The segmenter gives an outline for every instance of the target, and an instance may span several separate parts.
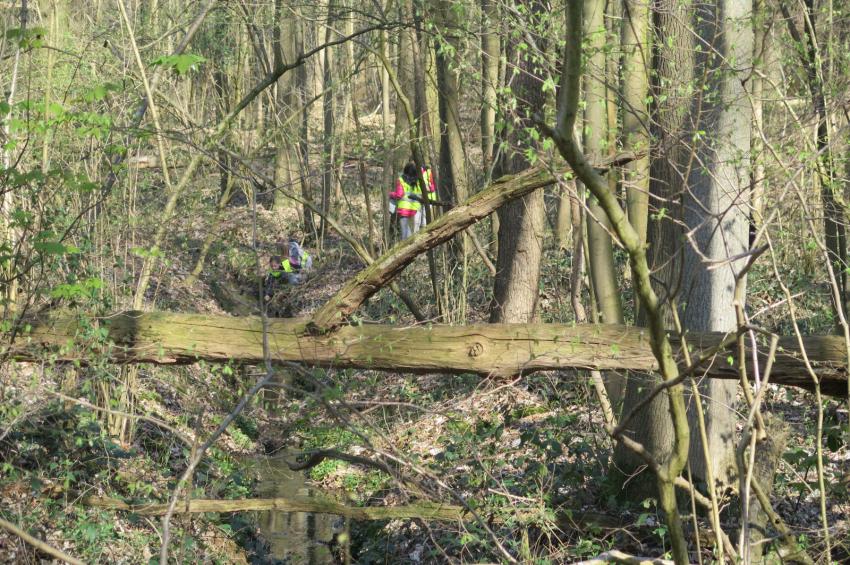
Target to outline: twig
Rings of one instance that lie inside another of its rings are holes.
[[[0,527],[19,537],[27,543],[43,552],[72,565],[86,565],[83,561],[71,556],[64,552],[29,534],[25,531],[12,523],[0,518]]]

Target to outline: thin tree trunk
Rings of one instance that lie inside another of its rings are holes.
[[[415,101],[413,44],[415,37],[413,30],[412,14],[406,12],[406,3],[400,3],[399,7],[401,19],[410,25],[399,30],[398,57],[396,77],[405,98],[413,105]],[[411,122],[406,108],[402,104],[396,103],[393,165],[393,180],[401,171],[405,163],[411,159],[410,150],[410,141],[416,139],[416,133],[415,124]],[[413,117],[415,120],[415,111],[412,106]]]
[[[351,88],[351,109],[357,138],[358,169],[361,188],[364,196],[365,214],[367,220],[368,230],[369,251],[374,254],[377,237],[373,216],[371,191],[368,183],[365,159],[363,157],[364,152],[362,140],[362,134],[357,106],[357,101],[355,97],[356,92],[356,88]]]
[[[642,0],[624,0],[624,22],[622,28],[622,83],[623,115],[622,148],[627,150],[646,154],[625,166],[623,179],[626,187],[628,218],[643,242],[647,241],[647,231],[649,196],[649,126],[646,102],[649,93],[648,70],[651,58],[648,41],[649,21],[649,5]]]
[[[381,102],[383,141],[385,145],[384,150],[384,161],[382,174],[381,193],[382,225],[382,249],[389,247],[392,218],[389,212],[387,195],[393,184],[395,174],[394,167],[390,117],[391,89],[389,72],[385,65],[379,64],[381,84]],[[389,61],[388,31],[381,29],[379,39],[379,51],[382,60]]]
[[[300,193],[304,191],[299,155],[299,125],[295,118],[303,111],[300,91],[303,87],[301,73],[296,72],[283,75],[276,85],[276,101],[278,119],[280,124],[275,157],[275,184]],[[300,20],[283,7],[283,0],[276,0],[275,7],[276,30],[273,40],[274,61],[284,63],[292,62],[301,50],[299,29],[301,25]],[[280,199],[280,193],[276,193],[274,199],[274,208],[283,208],[287,201]],[[303,210],[305,224],[310,211]]]
[[[755,231],[762,227],[764,219],[764,188],[765,170],[763,153],[764,147],[761,136],[764,131],[764,80],[762,76],[768,68],[766,64],[768,41],[765,0],[753,0],[754,46],[753,63],[755,71],[750,78],[751,84],[753,119],[751,141],[752,145],[751,156],[752,165],[751,180],[751,231]]]
[[[436,59],[440,101],[440,119],[442,126],[440,157],[440,178],[441,198],[456,203],[462,202],[468,198],[469,194],[460,120],[460,100],[458,74],[460,38],[456,33],[458,25],[456,14],[448,0],[438,0],[439,17],[443,31],[443,39],[451,49],[445,50],[438,49]],[[454,58],[448,57],[446,53],[454,53]]]
[[[7,245],[9,249],[16,249],[18,237],[17,230],[10,227],[13,203],[11,191],[3,190],[0,196],[0,243]],[[3,267],[5,271],[4,278],[10,282],[3,287],[3,297],[4,301],[3,318],[6,319],[8,315],[16,313],[17,305],[18,279],[14,271],[14,261],[3,261]],[[20,42],[15,48],[10,84],[5,102],[9,107],[9,113],[3,118],[3,139],[10,140],[11,110],[15,101],[21,54]],[[28,17],[28,0],[21,0],[21,7],[19,13],[20,30],[26,30]],[[2,165],[4,170],[10,170],[12,162],[12,146],[2,148]]]
[[[482,21],[481,26],[481,59],[482,79],[481,136],[482,158],[482,166],[485,171],[489,170],[492,164],[495,131],[495,127],[500,51],[500,35],[498,31],[500,23],[499,12],[499,6],[496,0],[481,0]]]
[[[584,151],[592,159],[600,159],[606,151],[608,124],[606,84],[602,79],[607,73],[606,55],[604,49],[606,33],[604,0],[584,0],[584,36],[589,43],[588,70],[584,76],[585,104],[585,120]],[[588,236],[588,264],[594,293],[603,323],[623,323],[623,317],[617,275],[614,262],[610,222],[596,198],[589,198],[588,208],[592,218],[588,218],[587,226]],[[612,407],[619,407],[622,401],[625,380],[621,375],[607,374],[604,380]]]
[[[329,48],[324,51],[323,82],[323,127],[322,150],[322,192],[321,207],[323,214],[327,215],[333,206],[332,201],[336,193],[336,177],[335,173],[336,163],[335,122],[335,95],[333,87],[335,82],[333,78],[335,53],[335,49]],[[333,35],[332,28],[335,24],[337,0],[329,0],[327,18],[325,30],[325,42],[331,41]],[[320,245],[323,246],[326,233],[326,223],[322,221],[320,231]]]

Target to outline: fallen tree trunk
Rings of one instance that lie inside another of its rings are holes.
[[[486,376],[508,376],[542,370],[574,369],[651,371],[657,367],[644,328],[609,325],[523,324],[485,324],[462,326],[430,326],[400,327],[368,324],[342,327],[327,336],[307,334],[308,319],[269,319],[268,342],[272,360],[328,368],[350,368],[419,373],[473,373]],[[20,360],[51,359],[84,363],[90,358],[104,356],[115,362],[169,364],[199,361],[222,362],[231,360],[259,364],[263,359],[263,332],[260,318],[151,312],[128,312],[94,320],[67,315],[36,322],[13,344],[6,343],[4,354]],[[847,395],[847,357],[841,336],[810,336],[803,339],[806,352],[824,393],[839,396]],[[783,337],[771,375],[771,382],[813,390],[814,385],[806,369],[795,337]],[[695,374],[712,378],[737,379],[735,346],[710,358]],[[688,344],[694,359],[724,341],[724,333],[689,334]],[[763,358],[767,348],[758,351]]]
[[[516,175],[502,177],[487,188],[440,217],[414,236],[400,242],[370,265],[353,277],[329,300],[314,314],[309,326],[311,333],[326,333],[339,326],[371,296],[394,279],[403,269],[419,255],[450,239],[456,234],[487,216],[506,203],[555,182],[554,177],[541,166]]]
[[[410,505],[382,507],[355,507],[319,498],[251,498],[232,500],[206,499],[192,499],[188,503],[182,502],[176,507],[175,513],[231,512],[256,511],[305,512],[337,515],[356,520],[421,519],[425,520],[454,522],[473,519],[472,515],[460,506],[422,502]],[[103,497],[87,497],[81,500],[83,505],[100,508],[127,511],[141,515],[156,516],[165,515],[169,505],[165,503],[151,503],[129,504],[119,499]],[[498,523],[508,519],[523,521],[541,521],[542,511],[538,509],[519,509],[510,507],[499,509],[478,509],[478,513],[491,518]]]
[[[567,171],[566,167],[551,173],[543,166],[536,166],[515,175],[506,175],[494,181],[487,187],[435,220],[414,236],[400,242],[352,278],[329,300],[315,313],[308,327],[311,333],[326,333],[339,326],[371,296],[391,281],[419,255],[450,239],[458,233],[494,212],[503,205],[556,182],[555,175],[560,175]],[[595,166],[602,168],[608,168],[630,162],[636,158],[635,153],[623,153],[606,159]]]

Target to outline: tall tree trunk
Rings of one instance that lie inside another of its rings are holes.
[[[389,245],[390,237],[391,217],[389,211],[387,193],[392,187],[395,175],[390,120],[391,89],[389,72],[385,65],[379,64],[381,91],[381,108],[383,139],[385,146],[381,188],[382,228],[383,249]],[[389,60],[389,51],[388,30],[381,30],[379,38],[379,48],[381,56],[384,60]]]
[[[607,75],[606,55],[604,49],[606,39],[605,0],[584,0],[584,36],[589,43],[589,52],[585,77],[585,128],[584,144],[585,154],[592,160],[599,160],[606,153],[608,124],[606,84],[603,78]],[[606,215],[596,199],[591,197],[588,201],[588,207],[592,216],[587,223],[589,253],[588,258],[592,284],[602,323],[622,323],[623,319],[618,282],[614,263],[612,242],[610,237],[611,227]],[[605,383],[612,406],[620,406],[626,381],[621,375],[609,374],[605,376]]]
[[[647,152],[645,156],[625,165],[623,178],[626,189],[628,217],[630,222],[642,240],[646,242],[649,198],[649,124],[646,102],[649,91],[648,72],[651,56],[648,43],[649,5],[640,0],[624,0],[624,22],[622,26],[621,45],[623,51],[621,76],[623,107],[623,117],[622,146],[624,151]]]
[[[648,226],[648,261],[658,282],[654,289],[665,305],[680,284],[682,257],[681,207],[682,189],[690,159],[685,120],[690,110],[690,97],[687,93],[694,76],[694,55],[692,35],[689,27],[692,11],[691,1],[654,0],[654,50],[652,56],[652,106],[651,133],[655,143],[651,148],[649,192],[659,201],[655,222]],[[669,456],[673,443],[673,431],[669,413],[669,402],[666,394],[661,394],[635,415],[629,435],[662,461]],[[660,380],[649,375],[632,373],[628,381],[623,404],[623,413],[628,413]],[[629,449],[619,444],[615,449],[615,465],[628,475],[643,467],[644,462]],[[641,497],[655,482],[648,472],[629,480],[630,491]],[[668,309],[666,316],[667,327],[673,327],[672,317]],[[646,323],[642,311],[637,321],[641,325]]]
[[[539,278],[545,226],[544,190],[537,190],[498,209],[499,221],[497,267],[490,317],[491,322],[526,322],[536,319],[539,290]],[[522,38],[515,38],[509,55],[515,58],[511,78],[505,82],[509,84],[517,103],[516,115],[501,117],[512,122],[507,139],[510,149],[501,155],[497,164],[498,176],[519,172],[530,166],[524,149],[534,146],[534,141],[527,136],[527,128],[534,128],[532,116],[545,102],[540,71],[529,54],[516,47]],[[538,30],[545,16],[544,7],[539,0],[522,1],[523,11],[531,21],[516,23],[518,29]],[[543,37],[535,37],[537,44],[542,46]]]
[[[692,244],[685,247],[681,298],[682,321],[685,328],[692,331],[732,331],[738,326],[733,302],[736,277],[747,260],[729,261],[748,250],[748,217],[752,110],[744,82],[750,71],[753,51],[752,0],[726,0],[708,9],[700,10],[697,28],[700,37],[710,48],[707,53],[718,53],[723,59],[700,52],[697,56],[697,69],[705,71],[709,83],[700,91],[720,94],[699,99],[693,113],[695,132],[709,132],[708,136],[695,142],[696,160],[704,166],[691,167],[684,203],[685,229],[692,231]],[[729,484],[734,474],[734,455],[736,384],[708,382],[699,388],[707,402],[705,413],[708,438],[707,461],[697,433],[691,436],[691,469],[698,477],[705,478],[706,464],[714,466],[714,478],[722,484]]]
[[[413,43],[415,102],[414,106],[417,123],[417,135],[424,154],[425,161],[429,166],[434,163],[437,156],[435,140],[439,139],[439,129],[434,129],[433,125],[439,124],[439,114],[438,105],[429,105],[428,86],[428,75],[426,63],[429,56],[430,45],[429,36],[423,32],[421,10],[416,10],[412,1],[408,0],[410,12],[413,16],[415,27],[415,39]],[[432,116],[432,108],[437,108],[437,117]]]
[[[412,104],[416,102],[413,47],[415,39],[412,14],[406,9],[410,6],[402,2],[399,6],[400,18],[409,25],[400,29],[398,45],[398,59],[396,76],[406,98]],[[395,136],[393,164],[394,176],[400,173],[405,163],[410,160],[410,140],[416,137],[415,124],[411,123],[406,111],[402,104],[397,102],[395,116]]]
[[[439,172],[442,197],[455,203],[463,202],[469,196],[469,192],[460,119],[460,102],[458,81],[460,40],[457,30],[459,26],[457,19],[457,11],[452,8],[452,3],[447,0],[437,0],[439,24],[442,30],[442,38],[450,49],[438,49],[436,55],[441,128],[440,165]]]
[[[442,31],[441,38],[447,48],[436,48],[436,65],[439,101],[440,135],[438,190],[440,198],[457,204],[467,200],[469,193],[466,159],[460,120],[460,107],[459,77],[462,45],[458,30],[462,28],[458,12],[450,0],[436,0],[436,10],[438,26]],[[444,286],[448,287],[442,294],[441,303],[451,304],[452,320],[461,323],[465,322],[468,287],[467,265],[472,246],[465,232],[451,241],[450,254],[441,256],[445,273],[451,275],[444,277]],[[449,264],[449,257],[453,258],[454,262],[459,268],[452,268]]]
[[[716,6],[700,8],[695,29],[701,42],[710,47],[693,59],[692,36],[686,25],[692,21],[692,8],[675,0],[664,0],[656,15],[658,34],[655,88],[677,94],[663,100],[654,95],[658,146],[653,148],[651,191],[669,208],[663,216],[672,216],[653,225],[649,231],[650,253],[663,296],[675,295],[684,329],[692,331],[728,331],[737,327],[733,299],[736,273],[742,266],[741,261],[726,261],[748,249],[749,157],[752,114],[742,75],[749,72],[753,43],[750,0],[727,0]],[[704,480],[710,463],[715,480],[728,485],[734,471],[734,412],[736,385],[709,383],[700,389],[705,407],[708,461],[698,434],[692,434],[690,454],[692,473]],[[672,434],[666,400],[660,397],[637,416],[633,422],[634,438],[662,459],[669,453]],[[630,382],[625,406],[635,405],[648,383],[635,379]],[[638,463],[619,449],[618,465],[628,473]],[[686,87],[695,76],[698,80],[694,91],[714,94],[693,98]],[[692,233],[688,241],[682,244],[683,229]],[[687,149],[681,140],[689,140],[695,145]],[[679,218],[685,227],[681,228],[673,221]],[[709,83],[699,84],[704,76]]]
[[[482,164],[484,170],[488,171],[492,165],[494,141],[500,53],[499,14],[499,6],[496,0],[481,0],[482,21],[481,26],[481,53],[482,85],[481,130]]]
[[[322,105],[323,115],[322,172],[322,193],[321,208],[324,216],[330,212],[332,205],[332,200],[336,193],[335,159],[336,155],[335,130],[335,114],[334,69],[335,48],[329,47],[324,50],[323,83],[323,101]],[[334,36],[332,29],[335,24],[335,14],[338,0],[329,0],[325,33],[325,42],[331,42]],[[320,230],[320,240],[323,245],[326,228],[326,223],[323,219]]]
[[[302,111],[300,90],[304,86],[298,82],[302,77],[298,72],[285,74],[276,84],[276,100],[278,111],[278,118],[282,124],[279,129],[275,162],[275,185],[284,186],[287,190],[303,193],[298,137],[300,132],[298,117]],[[300,21],[290,13],[283,10],[283,0],[276,0],[276,20],[277,36],[273,45],[275,60],[280,59],[284,65],[292,63],[301,51],[300,38]],[[275,208],[281,208],[287,205],[287,201],[281,192],[276,192],[274,198]],[[304,210],[305,222],[310,211]]]
[[[755,231],[761,227],[764,220],[764,183],[765,171],[763,154],[765,149],[760,135],[764,130],[763,104],[764,96],[764,80],[761,75],[769,68],[766,62],[768,42],[767,14],[765,8],[765,0],[754,0],[753,5],[754,48],[753,61],[754,69],[758,71],[753,73],[750,80],[751,84],[753,115],[751,142],[752,146],[751,157],[752,162],[751,183],[751,231]]]

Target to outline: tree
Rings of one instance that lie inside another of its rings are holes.
[[[692,6],[690,2],[663,0],[653,4],[653,42],[651,98],[652,102],[652,138],[649,181],[649,190],[656,203],[648,232],[648,259],[656,279],[656,292],[662,298],[666,327],[673,328],[672,312],[668,309],[680,283],[682,256],[682,226],[681,188],[686,180],[690,149],[686,129],[691,107],[691,94],[694,90],[694,50],[689,25],[692,19]],[[660,459],[667,457],[672,445],[672,429],[669,419],[667,399],[661,394],[633,417],[634,438]],[[624,413],[638,405],[657,380],[648,375],[631,374],[627,384],[624,401]],[[618,445],[615,451],[615,465],[628,474],[641,467],[644,463],[624,446]],[[630,481],[636,494],[644,489],[639,481]],[[646,323],[645,313],[641,312],[638,323]],[[640,221],[640,215],[635,215],[635,220]]]
[[[518,200],[502,207],[499,211],[498,253],[490,318],[491,322],[523,322],[535,319],[539,289],[539,276],[545,223],[542,190],[538,190]],[[537,0],[530,0],[521,4],[528,20],[514,28],[507,49],[507,57],[514,65],[506,81],[516,99],[516,115],[501,114],[500,119],[506,123],[508,150],[501,153],[496,168],[496,177],[525,170],[530,164],[529,155],[537,151],[536,143],[528,137],[528,131],[534,129],[532,114],[546,102],[542,88],[542,61],[535,58],[534,52],[518,47],[524,42],[518,30],[526,29],[539,45],[543,38],[542,30],[546,17],[543,5]]]
[[[481,75],[482,96],[480,126],[481,130],[482,164],[486,171],[490,168],[493,158],[499,65],[501,53],[500,36],[498,29],[500,25],[499,10],[499,4],[494,0],[481,0],[482,19],[481,24]]]
[[[688,234],[689,244],[685,246],[681,293],[678,298],[682,311],[682,324],[687,331],[733,331],[737,326],[735,287],[746,263],[744,255],[749,248],[749,214],[750,144],[752,111],[744,78],[751,68],[753,51],[752,0],[725,0],[712,9],[698,11],[696,30],[710,49],[697,56],[696,65],[699,73],[709,78],[705,83],[697,85],[704,93],[692,111],[694,148],[694,159],[702,165],[689,169],[687,190],[683,196],[684,228]],[[706,478],[707,466],[714,465],[714,478],[723,485],[728,484],[734,475],[735,413],[737,386],[709,383],[700,389],[706,400],[705,421],[709,445],[703,450],[696,433],[691,446],[692,470],[698,477]]]
[[[607,69],[605,47],[607,32],[605,21],[605,0],[584,0],[584,11],[583,32],[588,42],[587,71],[584,76],[585,108],[584,151],[592,159],[597,160],[607,152],[608,113],[606,84],[600,77],[607,77]],[[600,322],[616,324],[623,322],[622,307],[614,261],[610,222],[596,198],[589,197],[587,204],[591,219],[587,222],[588,264]],[[622,376],[609,374],[605,378],[606,388],[612,405],[616,408],[621,404],[625,383]]]
[[[741,76],[751,67],[753,38],[751,23],[752,3],[748,0],[730,0],[711,9],[701,7],[693,12],[699,39],[712,48],[692,59],[690,32],[682,27],[688,8],[677,2],[658,12],[659,52],[657,58],[658,86],[682,96],[654,109],[661,137],[654,153],[651,191],[663,202],[680,205],[660,218],[650,236],[650,251],[671,305],[678,307],[685,331],[730,331],[737,327],[734,299],[736,280],[745,262],[741,257],[748,249],[749,162],[751,109]],[[737,387],[709,383],[700,389],[706,403],[705,420],[708,437],[707,452],[694,433],[690,452],[692,472],[705,480],[711,463],[715,480],[728,485],[734,475],[735,399]],[[669,451],[670,420],[659,399],[633,421],[634,438],[662,458]],[[625,411],[647,390],[646,383],[636,379],[629,386]],[[637,462],[621,448],[618,460],[627,473]],[[695,70],[692,81],[680,82],[689,75],[690,60]]]

